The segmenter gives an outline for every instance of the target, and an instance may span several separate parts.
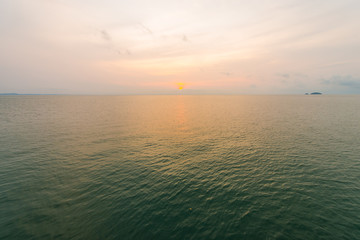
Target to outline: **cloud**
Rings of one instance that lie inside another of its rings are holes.
[[[233,73],[227,72],[220,72],[220,74],[225,75],[228,77]]]
[[[350,75],[345,76],[335,75],[329,78],[325,79],[324,80],[323,78],[321,83],[325,85],[332,85],[336,86],[360,89],[360,78],[357,78]]]
[[[138,24],[144,31],[145,32],[149,34],[153,34],[153,31],[141,23],[138,23]]]
[[[101,30],[100,32],[102,39],[104,39],[106,41],[110,42],[111,40],[111,38],[109,34],[106,30]]]
[[[283,74],[279,73],[281,74],[276,74],[279,76],[285,78],[289,78],[290,76],[290,74],[285,73]]]
[[[107,49],[118,55],[132,55],[132,54],[129,49],[120,48],[116,43],[116,38],[113,42],[113,39],[111,35],[107,30],[103,29],[101,30],[99,30],[100,35],[103,40],[107,42]]]
[[[344,61],[340,62],[336,62],[328,64],[325,64],[318,67],[320,68],[331,68],[344,65],[351,63],[351,61]]]

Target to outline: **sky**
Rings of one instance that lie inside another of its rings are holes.
[[[360,94],[360,0],[239,0],[235,1],[217,0],[130,0],[0,0],[0,93],[13,92],[27,94],[174,94],[245,94],[301,94],[318,91],[328,94]]]

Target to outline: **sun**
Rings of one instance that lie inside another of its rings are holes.
[[[186,84],[183,83],[176,83],[178,89],[180,90],[184,89],[184,85]]]

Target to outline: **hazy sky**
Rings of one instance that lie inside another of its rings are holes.
[[[130,0],[0,0],[0,92],[87,94],[172,94],[181,91],[185,94],[302,94],[306,92],[319,91],[326,93],[360,93],[360,0],[239,0],[235,1],[217,0],[177,0]],[[182,83],[183,90],[177,90],[177,83]]]

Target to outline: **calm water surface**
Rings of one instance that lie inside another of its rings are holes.
[[[243,239],[360,239],[360,96],[323,96],[0,96],[0,239]]]

